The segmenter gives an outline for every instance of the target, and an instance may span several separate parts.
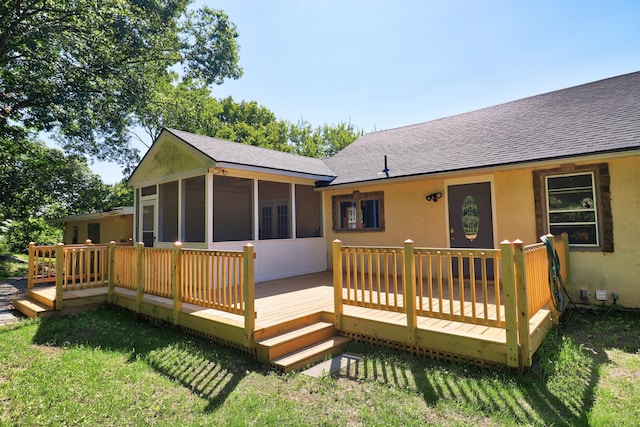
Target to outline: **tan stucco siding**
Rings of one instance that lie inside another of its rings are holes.
[[[446,230],[447,206],[445,197],[437,202],[426,202],[425,195],[435,192],[445,193],[445,183],[458,180],[462,176],[409,180],[403,182],[324,190],[324,213],[328,260],[331,266],[331,241],[339,238],[345,245],[400,246],[405,239],[413,239],[417,246],[438,247],[448,247]],[[613,253],[575,249],[571,250],[571,270],[572,284],[569,290],[572,298],[579,302],[598,303],[595,299],[595,291],[601,289],[618,293],[620,304],[626,307],[640,308],[640,177],[640,156],[632,156],[577,162],[576,166],[608,162],[611,180],[610,186],[615,248]],[[536,216],[534,203],[533,168],[528,167],[514,170],[463,176],[463,181],[471,182],[478,178],[480,182],[490,178],[494,185],[495,208],[494,215],[496,248],[502,240],[521,239],[526,245],[539,242],[536,230]],[[385,232],[334,232],[332,221],[332,195],[352,194],[355,189],[364,192],[384,191]],[[590,298],[580,300],[578,291],[582,288],[588,290]],[[538,169],[550,169],[561,167],[560,163],[546,165]],[[607,304],[612,302],[610,297]]]
[[[111,241],[118,243],[127,243],[133,240],[133,215],[123,215],[104,218],[79,221],[69,221],[64,224],[63,241],[64,244],[72,244],[74,226],[78,226],[78,243],[84,243],[88,237],[88,224],[93,223],[100,223],[100,242],[92,242],[95,243],[108,243]]]
[[[615,291],[619,296],[619,304],[625,307],[640,308],[640,217],[640,156],[614,159],[608,161],[611,180],[610,184],[611,192],[611,207],[613,219],[614,253],[572,251],[571,257],[572,291],[572,298],[579,300],[579,289],[584,288],[589,292],[590,297],[589,302],[601,304],[595,300],[595,291],[600,289],[607,290],[610,294]],[[612,303],[610,297],[606,304]]]

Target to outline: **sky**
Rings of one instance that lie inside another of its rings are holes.
[[[224,10],[239,31],[240,63],[245,75],[211,88],[215,98],[231,96],[237,101],[255,101],[271,110],[278,118],[294,122],[305,120],[315,126],[348,122],[365,132],[394,128],[427,121],[640,70],[640,1],[605,1],[395,0],[391,1],[329,0],[197,0],[195,5]],[[109,184],[122,178],[118,166],[96,163],[91,167]],[[147,148],[138,143],[142,156]]]

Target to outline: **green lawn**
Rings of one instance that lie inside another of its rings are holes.
[[[255,425],[259,426],[342,425],[354,426],[397,425],[636,425],[640,420],[640,313],[613,313],[607,317],[593,318],[588,313],[574,312],[563,325],[552,333],[536,355],[534,368],[522,375],[421,358],[363,345],[352,345],[349,350],[364,354],[364,360],[336,378],[315,379],[299,374],[280,374],[255,363],[241,353],[184,335],[170,328],[136,319],[133,314],[115,309],[106,309],[60,319],[25,321],[0,328],[0,425]]]
[[[0,254],[0,280],[18,277],[26,277],[28,274],[28,255],[20,254]]]

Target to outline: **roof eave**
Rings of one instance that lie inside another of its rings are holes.
[[[602,160],[623,157],[635,153],[640,155],[640,146],[626,149],[619,149],[581,155],[562,156],[552,157],[541,159],[507,163],[496,165],[488,165],[475,167],[454,169],[441,171],[425,172],[403,175],[395,177],[390,177],[370,179],[355,181],[333,183],[319,188],[320,191],[358,186],[365,186],[380,185],[388,181],[399,182],[413,180],[424,177],[432,178],[457,174],[472,174],[475,172],[485,172],[489,171],[496,172],[513,169],[517,166],[518,168],[537,167],[543,167],[563,162],[587,161]]]

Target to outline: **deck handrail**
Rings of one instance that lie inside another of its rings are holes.
[[[28,289],[33,288],[36,284],[47,283],[55,283],[55,274],[56,252],[57,245],[44,245],[36,246],[35,242],[30,242],[29,247],[28,281]]]
[[[504,322],[501,307],[500,269],[501,251],[496,249],[473,249],[415,248],[414,253],[416,260],[416,283],[418,310],[420,316],[460,321],[466,323],[504,327]],[[495,311],[489,309],[494,306]],[[466,278],[460,281],[460,277]]]
[[[499,275],[500,249],[463,249],[412,247],[415,266],[415,281],[416,313],[421,316],[454,320],[476,324],[485,324],[491,326],[504,326],[501,310]],[[341,284],[343,289],[342,304],[403,313],[407,310],[405,296],[407,292],[406,273],[403,272],[403,266],[406,261],[406,247],[345,246],[339,245],[340,256]],[[465,268],[470,269],[473,274],[469,284],[456,279],[462,276]],[[496,308],[490,313],[489,304],[493,304]],[[476,263],[478,267],[477,276],[475,270]],[[470,293],[468,300],[464,293]],[[465,291],[465,286],[470,287],[469,291]],[[493,278],[489,272],[493,268]]]
[[[532,347],[529,326],[530,319],[545,307],[552,311],[548,281],[548,261],[546,247],[538,244],[525,247],[521,241],[503,241],[498,249],[415,248],[411,240],[405,241],[403,247],[372,247],[342,246],[341,240],[333,240],[334,304],[336,328],[340,329],[343,322],[345,305],[357,306],[406,313],[407,343],[414,344],[417,316],[439,318],[477,325],[504,328],[507,353],[506,364],[513,367],[531,366]],[[557,243],[561,261],[568,264],[567,237],[563,235]],[[393,280],[401,282],[403,287],[388,287]],[[562,277],[568,277],[568,265]],[[557,312],[551,316],[557,320]]]
[[[548,279],[548,257],[546,247],[543,242],[524,246],[524,251],[526,267],[526,277],[528,300],[528,306],[529,316],[532,317],[543,307],[548,307],[551,303],[551,296]]]
[[[244,282],[243,251],[230,251],[183,249],[181,253],[182,271],[182,301],[188,303],[243,315],[244,309],[244,295],[243,286]]]
[[[62,285],[64,290],[84,289],[107,286],[108,281],[108,250],[109,246],[104,244],[92,244],[88,241],[83,245],[64,245],[64,259],[63,278]]]

